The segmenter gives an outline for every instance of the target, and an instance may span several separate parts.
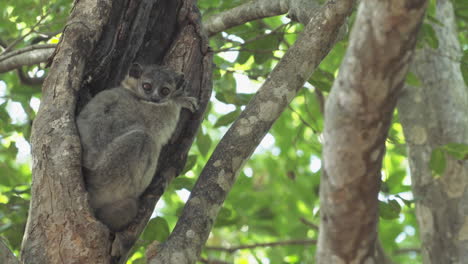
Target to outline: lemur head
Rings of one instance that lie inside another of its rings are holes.
[[[183,73],[175,72],[166,67],[157,65],[143,66],[135,62],[130,68],[128,75],[122,83],[122,86],[134,92],[137,97],[141,99],[158,103],[167,101],[175,97],[182,95],[184,91],[185,82]]]

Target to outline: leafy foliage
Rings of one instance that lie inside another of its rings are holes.
[[[254,247],[258,243],[299,239],[317,239],[319,218],[319,185],[321,169],[322,132],[324,123],[323,112],[324,101],[331,89],[348,44],[346,38],[335,46],[287,109],[277,121],[243,169],[220,212],[207,244],[210,248],[204,249],[202,258],[223,260],[232,263],[314,263],[316,245],[307,244],[272,247]],[[285,15],[246,23],[211,37],[210,44],[215,52],[214,93],[206,118],[191,150],[182,176],[174,180],[157,206],[155,217],[151,220],[136,247],[131,262],[143,263],[144,250],[153,240],[164,241],[174,226],[191,189],[213,150],[229,126],[238,116],[282,56],[295,41],[304,26],[290,21]],[[0,235],[6,238],[12,248],[18,253],[25,224],[30,196],[30,158],[25,154],[29,151],[27,141],[40,97],[40,87],[22,85],[14,71],[0,75]],[[382,185],[379,197],[379,238],[387,253],[398,263],[421,263],[418,251],[401,254],[404,249],[419,247],[419,238],[407,167],[406,148],[397,114],[395,114],[388,141],[382,172]],[[8,1],[0,1],[0,41],[11,44],[21,37],[14,49],[38,43],[53,43],[64,25],[71,1],[60,0],[49,3],[37,0]],[[466,146],[450,144],[434,151],[429,167],[437,174],[443,173],[446,154],[465,160],[467,152]],[[438,48],[438,40],[433,27],[441,23],[435,19],[435,1],[430,1],[430,6],[419,40],[421,45]],[[246,2],[246,0],[198,0],[203,17],[218,13]],[[468,2],[464,0],[453,0],[459,32],[468,31]],[[47,74],[40,65],[24,69],[32,78]],[[466,82],[468,78],[468,53],[466,50],[460,64]],[[234,247],[240,245],[254,245],[250,248],[233,251],[214,250],[213,247]],[[421,83],[414,74],[409,74],[406,83],[420,87]],[[468,42],[467,35],[460,32],[459,39],[466,49]]]

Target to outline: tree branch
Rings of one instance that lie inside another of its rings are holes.
[[[317,263],[384,263],[383,259],[377,259],[376,255],[378,208],[378,195],[380,184],[380,175],[382,159],[385,153],[385,141],[391,121],[397,97],[404,81],[416,41],[417,34],[425,9],[426,1],[402,0],[385,1],[361,0],[348,49],[327,101],[325,108],[324,146],[323,150],[324,170],[321,180],[320,199],[321,215]]]
[[[20,264],[19,260],[15,257],[11,250],[8,248],[4,241],[0,238],[0,263],[5,264]]]
[[[176,226],[167,241],[160,246],[158,257],[149,262],[155,264],[174,264],[193,263],[197,260],[202,248],[206,241],[218,212],[227,194],[232,187],[239,171],[275,121],[285,109],[323,58],[327,55],[335,42],[339,29],[351,11],[354,1],[328,1],[310,22],[292,47],[287,52],[272,72],[270,76],[249,103],[238,119],[234,123],[227,132],[214,151],[193,189],[189,199]]]
[[[4,54],[0,56],[0,73],[7,72],[19,68],[23,66],[32,65],[47,61],[47,60],[53,53],[55,49],[56,45],[54,44],[39,44],[37,45],[32,45],[25,48],[9,52]]]
[[[239,25],[255,20],[267,17],[280,15],[289,12],[289,16],[295,21],[297,21],[303,24],[307,24],[319,5],[316,0],[254,0],[210,17],[204,22],[204,27],[208,34],[208,36],[212,36],[220,32]]]
[[[39,77],[29,77],[28,74],[23,71],[22,68],[18,68],[17,71],[18,76],[22,84],[27,85],[33,86],[34,85],[41,85],[43,82],[45,78],[45,76]]]
[[[406,86],[398,102],[399,117],[403,128],[412,183],[412,191],[415,198],[416,215],[421,233],[421,248],[419,252],[426,263],[461,263],[466,262],[468,221],[468,212],[464,210],[467,199],[466,194],[468,190],[467,178],[468,172],[468,161],[455,159],[450,155],[444,156],[445,170],[441,175],[437,175],[428,165],[433,151],[446,144],[453,143],[468,144],[468,91],[463,76],[463,71],[459,61],[463,54],[463,44],[459,43],[457,21],[452,1],[437,1],[435,18],[437,22],[431,23],[438,40],[438,48],[425,47],[417,50],[411,64],[410,70],[421,83],[417,86]],[[440,56],[441,52],[449,56]]]
[[[15,46],[25,38],[29,35],[34,32],[35,28],[37,28],[47,17],[50,11],[45,12],[47,13],[41,15],[38,21],[30,28],[29,29],[28,33],[25,34],[21,36],[10,44],[10,45],[7,46],[3,52],[3,53],[7,53],[8,52]]]
[[[227,262],[219,260],[212,259],[200,258],[199,261],[206,264],[232,264],[229,262]]]
[[[233,247],[218,247],[208,246],[204,248],[207,250],[220,251],[224,251],[230,253],[232,253],[238,250],[247,249],[251,249],[259,247],[273,247],[278,246],[299,245],[305,245],[316,244],[318,240],[308,239],[303,239],[301,240],[292,240],[280,241],[265,243],[258,243],[246,245],[242,245]]]
[[[7,45],[7,44],[4,40],[0,38],[0,47],[2,50],[2,52],[6,49]]]
[[[300,218],[300,221],[305,225],[311,228],[311,229],[318,230],[319,230],[319,226],[312,222],[304,218]]]
[[[409,253],[421,254],[421,248],[403,248],[395,250],[393,252],[394,255],[411,254]]]

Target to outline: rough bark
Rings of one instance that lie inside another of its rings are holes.
[[[42,104],[34,123],[31,139],[33,163],[32,196],[27,224],[23,241],[21,258],[24,263],[59,263],[68,260],[72,263],[84,263],[89,262],[104,263],[109,262],[109,256],[97,250],[100,245],[108,245],[108,232],[91,216],[89,211],[82,179],[80,161],[80,142],[76,132],[74,118],[76,93],[79,89],[86,62],[84,54],[93,49],[102,31],[102,26],[106,23],[111,5],[110,1],[81,1],[76,3],[64,32],[63,40],[59,46],[50,73],[43,86]],[[81,19],[86,16],[86,20]]]
[[[167,241],[157,248],[157,258],[151,260],[150,263],[167,264],[178,264],[195,263],[207,239],[218,212],[227,194],[235,182],[237,174],[272,125],[303,85],[323,58],[327,55],[334,43],[340,27],[351,11],[354,1],[329,1],[319,10],[306,27],[293,46],[289,49],[243,112],[226,133],[214,151],[193,189],[190,197],[174,230]]]
[[[275,16],[287,13],[292,19],[305,25],[309,22],[314,12],[319,6],[318,1],[310,0],[254,0],[210,17],[202,24],[210,37],[211,36],[229,28],[240,25],[250,21],[267,17]]]
[[[416,206],[416,212],[419,225],[422,244],[423,263],[465,263],[468,257],[468,163],[464,161],[458,161],[447,155],[447,161],[445,173],[440,177],[433,176],[429,168],[429,163],[432,151],[437,147],[449,143],[461,143],[468,144],[468,94],[460,70],[461,47],[458,40],[452,3],[446,0],[438,1],[436,17],[443,25],[433,24],[439,41],[439,49],[433,49],[428,47],[417,50],[410,69],[421,80],[421,85],[417,87],[406,87],[398,104],[399,114],[407,143],[409,163]]]
[[[333,86],[326,105],[325,114],[324,145],[323,153],[324,169],[321,180],[320,201],[321,218],[317,259],[317,263],[384,263],[376,250],[377,242],[378,201],[377,196],[379,191],[381,162],[385,152],[385,141],[398,93],[403,85],[415,43],[418,29],[423,17],[426,1],[393,0],[389,1],[364,0],[360,3],[353,31],[350,37],[350,43],[338,76]]]
[[[169,181],[183,169],[187,153],[200,122],[211,92],[211,56],[207,48],[207,42],[200,30],[200,18],[194,1],[118,0],[81,0],[75,2],[60,43],[55,51],[52,66],[44,84],[41,106],[34,122],[31,136],[33,164],[32,196],[28,220],[22,247],[22,262],[27,263],[97,263],[124,262],[126,250],[110,254],[115,237],[125,237],[130,246],[141,232]],[[114,86],[120,82],[133,60],[144,64],[163,63],[183,72],[189,83],[189,93],[200,98],[200,109],[193,115],[183,111],[176,135],[160,157],[161,165],[151,185],[142,197],[142,204],[136,221],[124,232],[116,236],[110,234],[108,229],[94,218],[90,210],[81,172],[81,154],[80,143],[75,124],[75,114],[89,99],[89,95]]]

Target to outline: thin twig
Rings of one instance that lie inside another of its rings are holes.
[[[289,109],[298,116],[298,117],[303,124],[311,129],[314,133],[318,133],[316,129],[302,117],[300,113],[299,113],[293,108],[289,105],[288,104],[288,109]]]
[[[316,87],[314,88],[316,97],[319,102],[320,106],[320,110],[323,116],[325,109],[325,98],[321,90]]]
[[[268,33],[262,34],[246,40],[243,43],[231,40],[227,38],[225,38],[228,42],[235,43],[239,43],[240,45],[233,46],[233,47],[215,50],[214,52],[230,51],[232,50],[236,51],[241,49],[233,49],[235,48],[244,46],[248,44],[267,37],[273,35],[277,34],[279,30],[289,25],[289,23],[287,23],[279,26],[272,30]],[[284,33],[285,32],[281,33],[284,34]]]
[[[0,48],[4,49],[3,50],[7,47],[7,43],[2,39],[0,39]]]
[[[14,41],[7,47],[5,49],[2,54],[4,54],[9,51],[26,37],[32,33],[33,33],[36,27],[39,26],[48,15],[49,13],[49,11],[43,15],[42,14],[40,18],[29,30],[29,32],[23,35]]]
[[[41,85],[45,79],[46,76],[45,75],[41,77],[30,77],[26,72],[25,73],[21,67],[19,68],[17,68],[17,73],[20,80],[22,84],[32,86],[37,85]]]
[[[318,230],[319,230],[319,226],[315,224],[304,218],[300,218],[300,221],[305,225],[311,228],[311,229]]]
[[[248,78],[252,80],[256,80],[261,77],[265,79],[268,77],[266,76],[270,73],[266,73],[263,75],[259,74],[257,75],[249,74],[248,72],[244,72],[233,70],[225,69],[227,70],[222,69],[228,73],[235,74],[243,75],[248,77]]]
[[[225,48],[212,51],[215,53],[228,52],[236,52],[245,51],[255,53],[271,53],[275,51],[277,51],[277,49],[271,49],[259,50],[243,48],[231,47],[227,48]]]
[[[405,254],[414,253],[419,254],[421,253],[421,249],[419,248],[400,248],[402,249],[394,250],[393,253],[394,255],[398,255]]]
[[[310,239],[304,239],[302,240],[290,240],[273,242],[265,243],[259,243],[247,245],[243,245],[232,247],[227,248],[225,247],[211,247],[209,246],[205,247],[206,250],[221,251],[232,253],[238,250],[247,249],[251,249],[259,247],[273,247],[277,246],[298,245],[305,245],[316,244],[318,240]]]
[[[200,258],[199,261],[206,264],[231,264],[230,262],[226,262],[221,260],[210,259],[204,258]]]

